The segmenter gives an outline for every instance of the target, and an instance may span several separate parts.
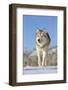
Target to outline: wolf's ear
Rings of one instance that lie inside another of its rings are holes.
[[[49,34],[48,33],[47,31],[46,34],[48,38],[49,42],[48,40],[48,45],[51,41],[51,39]]]

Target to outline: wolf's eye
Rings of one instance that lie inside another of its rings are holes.
[[[41,37],[42,36],[45,34],[41,33]]]
[[[48,36],[44,35],[45,38]]]
[[[40,35],[37,35],[37,37],[40,37]]]

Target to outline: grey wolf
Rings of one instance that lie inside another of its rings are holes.
[[[47,53],[50,43],[51,39],[47,31],[42,29],[38,29],[36,33],[36,47],[38,59],[38,66],[44,66],[45,65],[46,67],[46,60],[45,60]]]

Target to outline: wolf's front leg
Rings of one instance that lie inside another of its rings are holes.
[[[45,61],[46,56],[46,52],[44,51],[43,50],[42,62],[42,66],[44,66],[45,65],[46,67],[46,59]]]
[[[38,66],[41,66],[41,59],[39,51],[37,54],[38,56]]]

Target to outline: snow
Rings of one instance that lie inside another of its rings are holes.
[[[48,74],[51,73],[49,74],[53,73],[57,73],[57,66],[52,66],[40,67],[34,67],[28,66],[30,67],[24,67],[24,74]]]

